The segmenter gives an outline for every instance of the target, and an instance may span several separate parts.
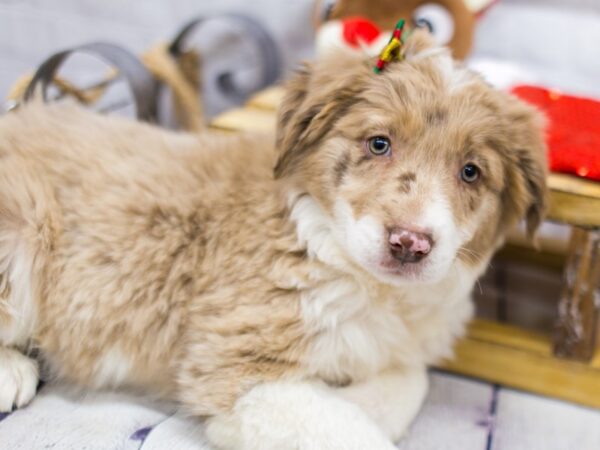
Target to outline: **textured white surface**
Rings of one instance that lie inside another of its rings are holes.
[[[135,435],[136,431],[156,424],[165,419],[167,411],[162,411],[155,405],[120,394],[103,393],[78,394],[70,394],[61,389],[48,386],[43,389],[29,406],[14,412],[0,422],[0,449],[27,450],[50,448],[65,450],[98,449],[136,449],[140,447],[141,442]]]
[[[596,450],[600,449],[600,415],[599,411],[568,404],[551,399],[536,396],[510,390],[501,390],[498,397],[496,427],[494,432],[492,450],[522,450],[551,449]]]
[[[410,429],[408,434],[398,447],[402,450],[485,450],[489,431],[492,421],[490,412],[493,389],[489,384],[441,374],[434,373],[431,377],[431,384],[429,396],[417,419]]]
[[[162,450],[170,448],[181,450],[210,450],[210,446],[205,441],[202,425],[192,419],[188,419],[181,416],[173,415],[155,427],[148,435],[143,444],[143,450]]]
[[[600,411],[497,387],[481,382],[435,372],[431,376],[431,389],[422,411],[398,447],[403,450],[597,450],[600,446]],[[0,414],[0,450],[24,450],[48,448],[67,450],[141,449],[146,450],[176,449],[181,450],[210,450],[204,439],[202,423],[173,414],[169,408],[117,393],[69,394],[59,387],[45,386],[30,406],[4,417]]]

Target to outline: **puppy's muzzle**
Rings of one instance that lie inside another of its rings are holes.
[[[415,263],[419,262],[429,254],[433,246],[433,242],[432,237],[428,234],[401,228],[393,228],[390,232],[388,241],[391,253],[394,258],[402,263]]]

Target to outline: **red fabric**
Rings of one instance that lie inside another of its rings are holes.
[[[590,179],[600,181],[600,102],[589,99],[566,95],[547,89],[531,86],[518,86],[513,89],[513,93],[524,100],[535,105],[546,113],[549,120],[548,135],[549,157],[550,169],[555,172],[569,173]]]
[[[352,17],[343,20],[343,37],[346,43],[351,46],[357,48],[363,43],[370,44],[382,34],[377,26],[367,19],[360,17]]]

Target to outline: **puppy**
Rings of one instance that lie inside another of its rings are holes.
[[[97,115],[72,106],[27,106],[0,119],[0,411],[25,405],[34,395],[39,369],[27,352],[35,348],[52,375],[91,388],[132,388],[175,400],[194,417],[206,419],[208,439],[219,449],[391,449],[416,414],[427,391],[426,366],[447,356],[472,314],[470,291],[508,229],[524,217],[532,234],[545,212],[545,151],[539,114],[514,98],[490,88],[480,77],[454,62],[445,50],[431,47],[416,34],[407,42],[404,62],[391,63],[381,74],[372,73],[373,60],[344,55],[303,68],[291,81],[279,113],[275,147],[268,138],[219,134],[188,135],[172,133],[147,125]]]

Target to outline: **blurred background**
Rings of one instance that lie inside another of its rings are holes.
[[[230,11],[245,13],[260,21],[278,44],[282,58],[282,67],[284,75],[302,59],[311,57],[314,51],[313,0],[95,0],[0,0],[0,95],[4,98],[17,78],[37,66],[51,53],[89,41],[107,40],[120,44],[136,53],[141,52],[157,42],[171,39],[182,25],[195,16],[209,16]],[[489,68],[492,59],[509,60],[525,71],[530,79],[540,79],[563,89],[578,93],[600,96],[600,62],[598,47],[600,40],[600,0],[500,0],[481,16],[476,31],[471,57]],[[209,97],[207,103],[217,102],[213,112],[224,109],[229,105]],[[500,77],[505,71],[497,69]]]
[[[276,40],[282,59],[282,66],[286,71],[293,67],[299,59],[311,57],[314,31],[310,22],[313,5],[312,0],[172,0],[0,0],[0,95],[5,98],[14,82],[22,75],[35,69],[43,60],[56,51],[93,41],[110,41],[121,45],[138,55],[158,42],[170,40],[189,20],[200,16],[207,17],[233,11],[246,14],[257,19]],[[219,47],[222,43],[217,40],[211,47],[205,49],[205,59],[212,62],[219,54]],[[218,93],[211,97],[210,92],[206,102],[219,104],[212,113],[229,107],[227,102],[219,103]],[[74,70],[85,76],[86,64],[80,64]],[[212,34],[210,30],[202,35],[202,39],[209,39]]]

